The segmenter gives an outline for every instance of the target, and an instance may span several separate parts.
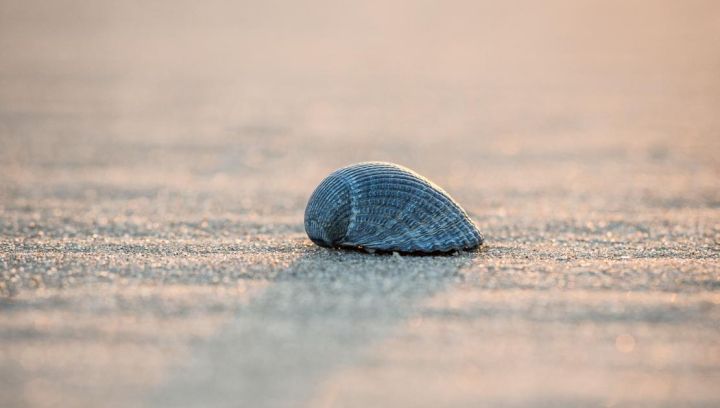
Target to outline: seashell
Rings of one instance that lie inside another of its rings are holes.
[[[447,193],[427,179],[411,170],[396,164],[380,162],[364,162],[338,169],[322,181],[310,198],[305,211],[304,222],[306,233],[314,243],[326,247],[362,248],[370,252],[387,251],[432,253],[475,248],[483,243],[483,237],[468,215]]]

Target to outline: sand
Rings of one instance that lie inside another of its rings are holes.
[[[720,404],[720,82],[720,6],[711,1],[563,2],[377,2],[345,3],[205,2],[38,2],[0,1],[0,407],[298,407],[407,407],[716,406]],[[340,166],[370,159],[407,165],[440,185],[466,208],[488,240],[480,251],[429,257],[375,255],[318,248],[306,238],[301,220],[307,198],[323,177]]]

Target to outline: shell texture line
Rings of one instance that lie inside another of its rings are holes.
[[[405,167],[393,163],[377,162],[363,162],[338,169],[323,180],[311,195],[305,211],[304,224],[307,234],[312,241],[320,246],[364,249],[370,251],[394,251],[406,253],[425,253],[446,252],[476,248],[483,244],[483,236],[464,210],[442,189],[424,177]]]

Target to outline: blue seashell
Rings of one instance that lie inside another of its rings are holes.
[[[304,222],[306,232],[314,243],[326,247],[362,248],[367,250],[432,253],[475,248],[483,243],[482,235],[463,209],[443,190],[422,176],[407,168],[396,164],[380,162],[365,162],[348,166],[335,171],[322,181],[310,198],[305,211]]]

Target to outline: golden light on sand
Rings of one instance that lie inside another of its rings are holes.
[[[628,353],[632,352],[635,348],[636,343],[635,339],[632,335],[628,334],[622,334],[617,336],[615,340],[615,346],[618,351],[624,353]]]

